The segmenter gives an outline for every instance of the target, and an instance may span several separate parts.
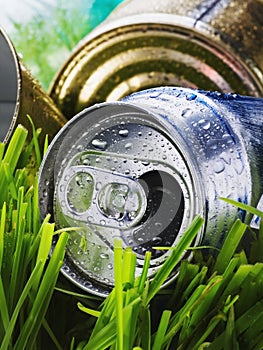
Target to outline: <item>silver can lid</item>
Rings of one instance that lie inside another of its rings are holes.
[[[155,250],[156,246],[172,247],[176,245],[195,214],[193,180],[184,158],[174,142],[156,118],[144,110],[123,102],[101,104],[85,110],[72,119],[60,132],[51,144],[41,167],[39,181],[40,208],[42,219],[47,213],[51,213],[58,227],[79,227],[70,233],[65,260],[62,272],[77,285],[87,291],[100,296],[106,296],[114,285],[113,260],[114,239],[122,239],[123,247],[131,246],[137,257],[136,275],[141,273],[146,251],[151,251],[152,256],[148,274],[149,279],[154,276],[171,252],[167,250]],[[176,274],[175,270],[168,280],[172,280]]]

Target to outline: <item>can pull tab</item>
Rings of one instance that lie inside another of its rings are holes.
[[[113,174],[111,171],[91,166],[77,166],[79,165],[66,168],[58,184],[57,191],[57,203],[60,208],[61,214],[72,219],[94,225],[105,226],[124,230],[129,228],[140,222],[146,210],[147,202],[145,193],[139,182],[121,174]]]

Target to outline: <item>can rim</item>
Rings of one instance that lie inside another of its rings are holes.
[[[49,212],[54,217],[54,202],[53,195],[55,190],[54,177],[56,159],[63,141],[63,140],[71,126],[78,122],[80,118],[85,118],[89,113],[108,106],[120,107],[125,106],[132,109],[138,113],[138,119],[140,111],[143,115],[148,115],[153,126],[158,127],[167,135],[169,134],[169,128],[165,123],[158,121],[157,116],[154,112],[148,109],[144,109],[143,106],[137,106],[133,103],[120,101],[114,102],[106,102],[95,105],[85,109],[73,117],[58,133],[52,141],[45,155],[39,171],[40,214],[42,221]],[[111,289],[112,287],[105,284],[95,278],[91,279],[81,270],[77,268],[72,260],[66,256],[62,270],[63,274],[76,285],[82,289],[95,295],[105,297]],[[185,165],[187,165],[191,171],[191,180],[193,183],[195,195],[191,194],[192,198],[194,201],[193,205],[187,214],[184,211],[184,216],[180,230],[180,237],[189,224],[189,217],[193,218],[196,212],[202,212],[205,216],[205,208],[202,207],[204,203],[202,189],[197,185],[196,174],[193,175],[193,166],[188,164],[186,157],[186,154],[182,154]],[[177,269],[163,285],[164,288],[175,279],[178,273]],[[195,240],[194,245],[198,245],[203,238],[204,230],[202,229]],[[184,258],[191,259],[192,253],[190,252],[186,252]],[[46,203],[43,203],[43,192],[47,190],[49,191],[45,195]],[[197,195],[202,198],[199,204],[196,203]],[[192,188],[188,190],[192,193],[193,189]]]
[[[56,87],[63,85],[64,81],[63,76],[65,71],[70,72],[72,64],[71,60],[81,52],[88,45],[97,40],[103,41],[103,37],[109,35],[117,38],[121,31],[130,28],[139,27],[144,27],[148,25],[153,25],[158,23],[160,31],[165,30],[165,26],[170,26],[172,31],[180,35],[188,35],[200,45],[209,50],[215,55],[219,57],[240,79],[244,84],[248,90],[250,95],[259,96],[263,93],[263,89],[259,73],[259,69],[254,62],[249,61],[244,63],[241,57],[231,49],[231,43],[227,43],[223,35],[207,24],[185,16],[181,16],[170,14],[162,14],[151,13],[149,14],[138,14],[110,21],[105,21],[91,32],[76,45],[71,54],[55,75],[49,87],[48,92],[51,95],[55,94]],[[216,39],[211,41],[211,36]],[[224,91],[228,93],[233,91]]]
[[[9,139],[12,133],[16,123],[18,117],[19,111],[20,100],[21,98],[20,93],[22,84],[21,77],[21,68],[19,64],[19,60],[18,55],[11,40],[5,31],[1,26],[0,29],[0,35],[3,37],[7,44],[13,59],[13,63],[14,63],[17,81],[16,96],[15,108],[14,109],[12,118],[10,118],[10,121],[9,128],[3,141],[4,143],[8,142]]]

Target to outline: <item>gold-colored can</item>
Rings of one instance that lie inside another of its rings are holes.
[[[36,128],[42,128],[43,131],[40,137],[42,143],[46,134],[51,138],[55,135],[60,128],[65,124],[66,120],[60,111],[55,105],[50,96],[46,93],[38,82],[31,75],[28,69],[24,66],[7,34],[0,28],[0,141],[7,142],[10,138],[15,127],[20,124],[24,125],[28,130],[30,135],[32,127],[27,116],[28,114],[33,121]]]
[[[203,1],[197,0],[153,0],[148,2],[139,0],[127,0],[117,7],[106,20],[82,40],[57,74],[50,87],[50,96],[68,119],[84,108],[98,102],[119,100],[130,93],[152,87],[172,85],[225,92],[233,92],[245,95],[263,96],[263,80],[262,76],[263,66],[263,0],[207,0]]]

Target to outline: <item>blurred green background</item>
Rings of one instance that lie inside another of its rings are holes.
[[[124,0],[77,0],[73,1],[63,0],[0,0],[0,26],[5,30],[23,61],[30,70],[33,76],[39,80],[43,87],[47,90],[55,74],[66,60],[72,50],[84,36],[88,34],[91,30],[104,20],[115,7],[120,4]]]

